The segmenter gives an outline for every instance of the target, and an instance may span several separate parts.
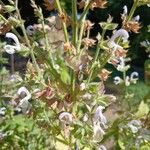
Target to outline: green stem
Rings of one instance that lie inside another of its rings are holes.
[[[100,45],[99,47],[100,41],[98,41],[97,48],[96,47],[96,52],[92,66],[90,70],[91,70],[90,74],[88,78],[87,83],[89,84],[92,78],[93,73],[95,68],[95,66],[94,66],[98,58],[100,50]],[[101,41],[103,41],[106,30],[103,30],[102,35]]]
[[[133,5],[128,16],[127,21],[127,22],[131,20],[136,9],[138,5],[139,0],[136,0]]]
[[[79,20],[79,22],[81,22],[88,12],[93,1],[91,0],[87,5],[85,8],[85,9],[82,14]]]
[[[76,28],[78,28],[77,21],[77,0],[72,0],[72,28],[73,32],[72,37],[72,42],[75,47],[76,47],[77,37],[77,33],[78,29]]]
[[[39,80],[41,77],[41,72],[39,67],[36,61],[36,59],[34,55],[33,48],[30,44],[30,42],[27,36],[24,24],[21,17],[20,12],[18,8],[18,0],[16,0],[16,11],[18,15],[18,17],[21,22],[21,27],[23,34],[25,38],[26,43],[28,47],[29,49],[30,47],[30,52],[33,63],[36,68],[36,71],[37,69]]]
[[[42,26],[44,34],[45,41],[46,49],[49,53],[52,66],[53,68],[54,66],[54,62],[51,51],[49,51],[49,47],[50,47],[47,34],[45,28],[44,18],[42,12],[41,13],[42,9],[41,11],[39,9],[40,16],[41,14]]]
[[[67,31],[67,27],[65,22],[62,22],[62,26],[65,38],[65,42],[69,42],[68,32]],[[61,9],[60,1],[59,0],[55,0],[58,10],[59,14],[63,14],[62,7]]]
[[[84,31],[84,24],[86,16],[87,15],[85,15],[81,23],[81,25],[80,30],[78,43],[77,48],[77,50],[78,54],[80,52],[81,42],[82,44],[82,39]]]
[[[78,54],[80,51],[79,58],[82,52],[80,52],[81,42],[82,44],[82,39],[84,31],[84,25],[86,17],[87,14],[91,4],[89,3],[85,6],[84,11],[81,16],[79,21],[80,27],[79,39],[78,40],[77,50]]]

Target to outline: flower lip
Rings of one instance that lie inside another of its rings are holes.
[[[73,122],[73,118],[72,114],[71,114],[68,112],[62,112],[59,116],[59,120],[64,123],[67,124],[71,124]]]
[[[16,35],[10,32],[6,33],[6,36],[4,37],[8,38],[13,39],[15,43],[15,45],[12,45],[8,44],[4,46],[5,51],[10,54],[14,54],[16,50],[17,51],[20,51],[21,49],[21,47],[18,39]]]
[[[114,82],[116,85],[121,83],[121,78],[119,76],[115,76],[117,77],[114,77]]]
[[[30,93],[27,89],[26,87],[22,87],[18,89],[17,94],[20,95],[23,93],[27,94],[26,95],[26,97],[24,97],[24,99],[29,100],[31,98],[31,94]]]
[[[112,37],[111,37],[110,41],[115,41],[115,39],[119,37],[120,35],[125,43],[128,39],[129,37],[129,36],[128,32],[124,29],[119,29],[119,31],[118,29]]]
[[[26,30],[28,34],[29,35],[33,35],[35,32],[35,30],[33,26],[31,25],[29,25],[26,29]]]
[[[128,32],[124,29],[121,29],[117,30],[111,38],[109,42],[108,43],[109,48],[113,48],[115,50],[119,48],[119,49],[123,49],[121,46],[115,43],[115,39],[119,37],[121,37],[123,41],[123,42],[127,42],[127,41],[129,37],[129,36]]]

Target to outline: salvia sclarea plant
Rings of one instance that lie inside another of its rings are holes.
[[[69,150],[92,149],[102,150],[111,149],[150,149],[150,134],[148,122],[149,120],[149,106],[142,100],[136,112],[132,112],[130,108],[122,108],[121,113],[111,110],[110,105],[117,101],[115,95],[105,93],[105,83],[112,72],[104,67],[107,63],[111,64],[124,75],[114,77],[114,82],[116,85],[121,84],[126,89],[131,83],[136,84],[139,75],[136,71],[127,75],[127,71],[130,67],[127,62],[131,59],[127,55],[129,44],[129,37],[131,32],[138,33],[142,26],[140,22],[140,16],[134,16],[135,9],[143,5],[150,5],[149,0],[134,0],[131,10],[124,6],[121,13],[122,25],[120,29],[117,23],[113,23],[113,18],[109,15],[106,22],[100,22],[99,24],[102,29],[102,33],[98,33],[97,37],[91,38],[90,32],[94,24],[87,19],[87,15],[90,10],[94,11],[95,8],[102,9],[106,8],[109,2],[105,0],[83,0],[79,1],[75,0],[71,0],[71,15],[68,15],[62,6],[62,1],[56,0],[44,0],[44,4],[47,10],[56,10],[56,15],[44,19],[41,8],[35,4],[35,1],[31,0],[31,5],[34,9],[35,15],[39,18],[38,23],[25,27],[18,6],[18,0],[9,0],[10,4],[5,6],[0,0],[0,34],[5,35],[6,39],[13,40],[11,44],[5,40],[0,42],[0,58],[1,64],[6,64],[7,60],[3,58],[3,53],[8,53],[11,58],[11,72],[1,65],[0,76],[1,81],[0,86],[0,98],[1,102],[0,115],[0,139],[1,149],[30,149],[34,150],[63,149]],[[21,68],[19,73],[15,71],[14,58],[14,53],[18,53],[23,56],[29,58],[25,69],[25,73],[21,73],[24,68]],[[125,90],[123,102],[133,96]],[[106,37],[107,30],[112,31],[112,36]],[[21,28],[23,36],[18,33],[17,27]],[[79,15],[77,9],[83,9],[83,12]],[[112,111],[112,115],[108,113]]]

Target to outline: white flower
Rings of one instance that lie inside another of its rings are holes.
[[[138,15],[132,19],[134,20],[132,21],[139,22],[140,18],[140,16]]]
[[[17,94],[21,96],[25,94],[25,97],[22,98],[19,103],[18,107],[20,107],[23,113],[28,113],[29,109],[30,111],[31,105],[28,100],[31,99],[31,94],[27,89],[26,87],[22,87],[18,89]]]
[[[101,124],[105,127],[106,123],[107,123],[107,119],[106,118],[103,114],[102,112],[104,108],[105,109],[106,108],[102,106],[98,106],[95,112],[93,120],[94,124],[100,123]]]
[[[128,13],[128,9],[126,5],[123,7],[123,14],[121,15],[126,16]]]
[[[86,84],[85,83],[81,83],[80,86],[80,90],[82,91],[86,88]]]
[[[111,38],[109,42],[108,43],[109,48],[113,48],[115,50],[119,48],[121,49],[122,47],[119,45],[115,43],[115,39],[119,37],[121,37],[123,40],[123,42],[127,42],[127,41],[129,37],[129,36],[128,32],[124,29],[121,29],[117,30]]]
[[[89,93],[85,93],[82,97],[84,98],[82,99],[89,100],[92,98],[92,95]]]
[[[150,7],[150,4],[147,4],[148,7]]]
[[[5,114],[6,109],[7,108],[3,107],[1,108],[0,109],[0,116],[4,116]]]
[[[103,136],[105,133],[104,131],[99,124],[95,124],[93,130],[94,134],[93,135],[93,140],[96,142],[98,142],[102,140]]]
[[[139,74],[137,72],[133,72],[130,76],[130,81],[134,83],[135,85],[138,79]]]
[[[88,114],[85,114],[83,117],[83,121],[86,122],[88,121]]]
[[[150,42],[147,40],[144,41],[140,43],[142,45],[140,46],[146,47],[150,46]]]
[[[17,51],[20,51],[21,49],[21,47],[18,39],[16,35],[12,33],[8,32],[7,34],[6,32],[6,38],[10,38],[14,40],[15,44],[16,45],[10,45],[8,44],[4,46],[5,51],[9,54],[14,54],[16,50]]]
[[[117,77],[114,77],[114,83],[117,85],[121,83],[122,81],[122,80],[119,76],[115,76]]]
[[[59,120],[64,123],[67,124],[71,124],[73,122],[73,118],[72,114],[71,114],[67,112],[62,112],[59,116]]]
[[[125,83],[126,86],[129,86],[130,84],[130,80],[129,76],[126,76]]]
[[[119,60],[119,62],[117,66],[117,70],[120,71],[124,71],[125,67],[125,61],[123,57],[120,57]]]
[[[28,35],[33,35],[35,32],[35,30],[33,26],[31,25],[29,25],[26,29]]]
[[[16,82],[14,81],[18,82],[16,81],[21,82],[22,80],[22,78],[17,74],[12,74],[9,78],[9,80],[12,82]]]
[[[141,121],[137,120],[133,120],[131,121],[126,125],[131,129],[132,133],[137,133],[139,129],[140,129],[142,125]]]
[[[7,133],[3,133],[2,129],[1,131],[0,129],[0,140],[7,136]]]
[[[107,150],[105,146],[104,145],[100,145],[98,149],[99,150]]]
[[[60,66],[57,64],[55,64],[54,67],[57,71],[58,70],[60,69]]]

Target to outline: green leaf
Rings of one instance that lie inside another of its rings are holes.
[[[61,80],[66,84],[70,84],[71,79],[67,71],[68,70],[63,69],[61,72],[60,77],[61,75]]]
[[[150,150],[150,146],[146,145],[145,145],[141,147],[140,150]]]
[[[106,22],[103,22],[99,23],[102,29],[107,30],[113,30],[117,28],[118,24],[116,23],[110,23]]]
[[[121,149],[122,150],[126,149],[125,148],[123,141],[124,140],[118,139],[118,144]]]
[[[5,5],[4,8],[5,12],[8,12],[9,13],[15,10],[15,7],[10,5]]]
[[[136,114],[137,118],[138,116],[139,118],[144,116],[148,114],[149,112],[149,108],[147,104],[145,103],[143,102],[145,101],[142,101],[139,106],[138,110]]]

